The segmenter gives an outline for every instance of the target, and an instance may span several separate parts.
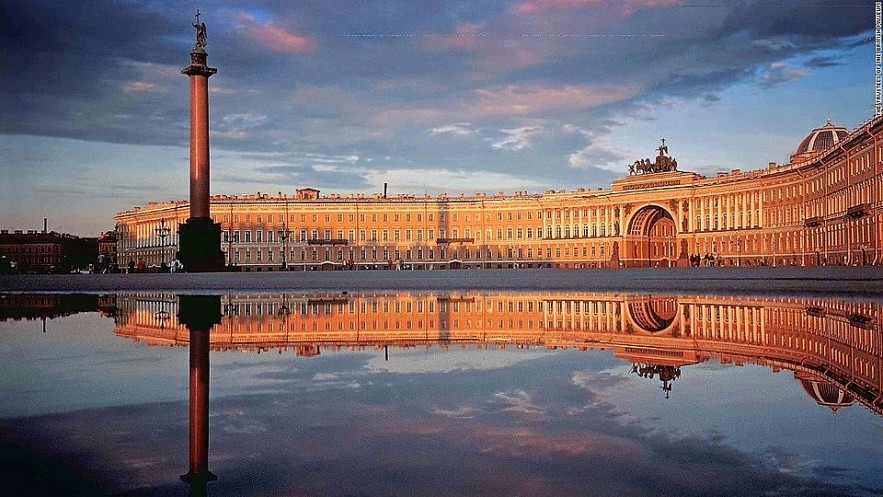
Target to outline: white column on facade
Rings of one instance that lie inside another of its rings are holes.
[[[759,211],[757,224],[760,226],[766,226],[766,217],[763,211],[763,194],[762,191],[760,197],[758,200],[758,211]]]
[[[699,222],[699,230],[701,231],[707,229],[706,224],[705,198],[699,198],[699,213],[700,217]]]
[[[736,218],[734,227],[741,230],[744,217],[743,211],[744,201],[743,193],[737,193],[735,197],[735,204],[734,208]]]
[[[688,207],[689,209],[689,213],[687,217],[688,219],[688,229],[690,232],[694,232],[696,228],[695,229],[694,221],[696,214],[696,208],[694,199],[690,199]]]
[[[605,228],[607,236],[611,236],[612,232],[612,211],[611,207],[607,206],[605,208]]]
[[[552,209],[552,215],[551,220],[552,238],[556,238],[558,237],[557,233],[558,229],[558,209]]]
[[[734,195],[730,194],[726,196],[726,211],[727,222],[726,224],[728,230],[734,228],[735,219],[734,221],[735,216],[733,213],[733,196]]]
[[[542,219],[542,234],[537,238],[541,239],[545,237],[547,232],[547,221],[545,213],[545,211],[541,210],[540,215]]]
[[[579,235],[582,236],[582,234],[585,229],[585,223],[583,214],[584,208],[580,208],[578,212],[578,223],[580,228],[580,232]]]

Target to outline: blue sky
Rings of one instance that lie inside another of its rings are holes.
[[[198,6],[207,25],[209,63],[219,70],[210,80],[212,193],[290,192],[310,186],[327,193],[378,192],[388,182],[390,193],[463,193],[604,187],[626,173],[626,164],[651,155],[663,136],[682,169],[709,175],[721,170],[764,168],[769,161],[784,162],[805,133],[829,119],[852,130],[873,116],[873,1],[568,0],[462,1],[315,1],[91,2],[84,4],[35,0],[7,0],[0,15],[0,228],[39,229],[47,216],[51,229],[90,236],[113,227],[114,213],[154,200],[186,199],[188,192],[188,80],[179,70],[188,64],[194,37],[192,15]]]

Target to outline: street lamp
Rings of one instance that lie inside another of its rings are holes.
[[[161,267],[165,267],[165,243],[164,241],[166,237],[170,236],[171,229],[165,225],[165,219],[163,218],[160,222],[160,226],[154,229],[157,236],[161,239]]]
[[[737,267],[741,267],[741,238],[740,238],[736,240],[737,248]]]
[[[282,252],[282,266],[283,272],[287,270],[286,254],[287,250],[287,240],[291,235],[291,231],[287,229],[285,225],[283,225],[283,229],[277,231],[279,237],[282,242],[283,247]]]

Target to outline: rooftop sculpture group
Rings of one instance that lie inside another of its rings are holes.
[[[628,165],[629,175],[645,174],[662,172],[677,171],[677,160],[668,155],[668,148],[665,144],[665,139],[663,138],[660,147],[656,148],[659,153],[654,163],[648,158],[635,161],[633,164]]]

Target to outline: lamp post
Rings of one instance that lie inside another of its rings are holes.
[[[277,231],[279,237],[282,242],[283,249],[282,250],[282,266],[283,272],[287,270],[286,254],[287,248],[287,240],[291,235],[291,231],[286,228],[286,225],[283,225],[283,229]]]
[[[160,222],[160,226],[154,229],[156,234],[161,240],[161,266],[165,268],[165,238],[169,236],[171,231],[169,227],[165,226],[165,219],[163,218]]]
[[[736,242],[737,246],[737,267],[741,267],[741,238],[738,238]]]
[[[232,251],[232,245],[234,241],[234,231],[233,227],[234,223],[233,210],[233,204],[231,200],[230,205],[230,214],[228,226],[224,233],[225,242],[227,243],[228,251],[227,249],[228,266],[234,266],[234,259]]]

